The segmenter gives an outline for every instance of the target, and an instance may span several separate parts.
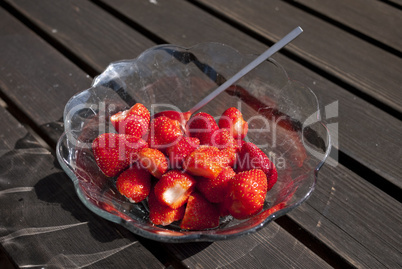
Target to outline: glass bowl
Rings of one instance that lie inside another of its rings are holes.
[[[133,60],[124,60],[110,64],[103,73],[95,78],[90,88],[72,97],[66,105],[64,112],[64,122],[65,132],[58,141],[57,150],[57,157],[64,170],[73,181],[77,194],[86,207],[103,218],[120,224],[134,233],[149,239],[165,242],[212,241],[229,239],[255,232],[273,220],[295,209],[310,196],[316,185],[318,172],[329,154],[330,148],[330,137],[325,125],[321,122],[317,98],[310,89],[289,79],[285,71],[276,61],[269,59],[238,81],[200,110],[208,113],[217,118],[229,107],[237,107],[249,125],[249,131],[245,140],[252,142],[261,148],[276,165],[278,172],[278,180],[274,187],[268,192],[263,210],[258,214],[246,220],[237,220],[230,217],[221,218],[219,228],[201,231],[193,231],[181,230],[177,222],[167,226],[156,226],[149,221],[147,202],[131,203],[117,191],[114,178],[108,178],[101,172],[95,162],[91,147],[92,141],[99,135],[106,132],[115,132],[108,119],[114,113],[127,109],[138,102],[144,104],[152,114],[165,110],[188,111],[205,96],[255,58],[255,55],[244,55],[227,45],[216,43],[203,43],[189,48],[172,45],[162,45],[150,48]]]

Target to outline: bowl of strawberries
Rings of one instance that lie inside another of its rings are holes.
[[[269,59],[236,82],[198,111],[191,113],[191,108],[253,59],[256,55],[245,55],[226,45],[217,43],[202,43],[189,48],[172,45],[161,45],[148,49],[135,59],[111,63],[104,72],[95,78],[90,88],[73,96],[66,105],[64,112],[65,131],[57,144],[57,157],[64,170],[73,181],[77,195],[87,208],[103,218],[120,224],[134,233],[149,239],[166,242],[212,241],[229,239],[255,232],[276,218],[286,214],[300,205],[311,195],[317,182],[318,172],[328,156],[330,149],[330,137],[325,125],[320,119],[317,98],[309,88],[289,79],[284,69],[274,59]]]

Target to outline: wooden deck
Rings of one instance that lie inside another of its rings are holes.
[[[59,1],[3,0],[0,4],[0,244],[0,268],[264,268],[402,268],[402,123],[402,2],[398,0],[354,0],[242,1],[238,0],[150,1],[128,0]],[[94,77],[103,71],[110,62],[134,58],[152,45],[168,43],[189,46],[202,42],[214,41],[227,44],[244,53],[260,53],[299,24],[305,33],[272,58],[282,64],[292,79],[302,82],[315,92],[322,107],[337,101],[340,114],[326,121],[338,123],[336,143],[331,156],[339,161],[338,166],[325,165],[320,172],[318,185],[312,196],[300,207],[254,234],[233,240],[210,243],[165,244],[143,238],[90,212],[77,197],[71,181],[60,167],[55,157],[55,146],[63,131],[62,117],[65,103],[76,93],[88,88]]]

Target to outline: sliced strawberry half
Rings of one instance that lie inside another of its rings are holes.
[[[219,128],[215,120],[210,114],[204,112],[200,112],[191,117],[187,124],[187,132],[191,137],[195,137],[199,139],[201,145],[214,145],[212,144],[213,136],[214,132],[219,129]]]
[[[188,202],[185,211],[185,213],[180,225],[180,228],[188,230],[201,230],[214,228],[219,225],[219,210],[215,205],[211,203],[207,200],[199,193],[193,192],[188,199]]]
[[[149,148],[145,148],[138,152],[139,162],[142,167],[149,171],[153,176],[159,179],[161,178],[164,173],[168,170],[168,161],[164,154],[160,151],[156,149]]]
[[[92,148],[96,163],[101,170],[105,175],[109,177],[113,177],[117,175],[132,163],[138,159],[138,152],[143,148],[147,147],[147,143],[142,139],[133,136],[121,134],[110,133],[106,133],[99,136],[94,140],[92,144]]]
[[[149,218],[152,223],[156,225],[160,225],[165,226],[171,224],[172,222],[181,220],[183,218],[185,210],[185,205],[182,206],[176,209],[174,209],[159,202],[155,195],[155,193],[153,189],[149,194],[148,198],[149,214]]]
[[[278,176],[276,167],[273,162],[271,162],[267,155],[259,148],[255,144],[248,142],[243,145],[241,150],[238,155],[237,164],[237,172],[247,171],[251,169],[260,169],[266,174],[268,183],[268,191],[272,188],[277,181]]]
[[[151,188],[151,177],[149,172],[143,169],[136,166],[133,166],[120,174],[116,182],[116,186],[119,192],[126,197],[133,203],[137,203],[142,201],[149,195]]]
[[[209,179],[213,179],[217,177],[221,172],[223,168],[227,166],[227,161],[222,155],[219,149],[215,147],[211,146],[201,146],[192,152],[188,155],[183,163],[183,168],[187,171],[193,175],[198,176],[204,177]]]
[[[178,143],[172,146],[167,148],[167,154],[169,158],[171,167],[174,168],[181,168],[184,160],[188,155],[196,149],[197,149],[200,144],[200,142],[198,138],[193,137],[189,137],[183,136],[178,142]]]
[[[248,129],[248,123],[244,120],[241,112],[236,108],[234,107],[230,107],[232,108],[229,108],[224,112],[220,118],[218,123],[220,128],[224,128],[229,130],[233,137],[237,139],[245,139],[243,138],[247,135]]]
[[[215,203],[219,203],[223,202],[228,192],[228,185],[232,177],[234,177],[236,174],[231,167],[227,167],[222,170],[222,172],[214,179],[200,178],[198,179],[196,188],[200,191],[209,202]]]
[[[176,209],[182,206],[186,203],[189,196],[195,187],[196,182],[194,178],[188,174],[184,172],[177,170],[170,170],[162,176],[160,180],[156,183],[154,191],[157,199],[161,203],[174,209]]]
[[[241,172],[237,174],[233,177],[229,183],[229,193],[226,199],[229,199],[228,206],[228,210],[231,215],[235,218],[240,219],[245,219],[250,217],[258,213],[263,207],[267,191],[267,182],[265,173],[259,169],[253,169],[247,171]]]
[[[126,134],[135,136],[139,138],[144,136],[147,132],[149,128],[150,120],[150,114],[148,110],[143,104],[137,103],[129,109],[124,111],[119,112],[111,116],[110,120],[115,129],[119,133]]]

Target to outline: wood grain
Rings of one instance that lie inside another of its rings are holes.
[[[376,233],[383,234],[385,238],[394,237],[398,230],[390,230],[376,222],[377,218],[383,218],[382,212],[378,213],[380,204],[389,204],[385,212],[393,214],[392,208],[399,208],[393,199],[379,191],[344,167],[340,166],[338,168],[321,174],[328,184],[320,186],[313,195],[317,200],[310,199],[308,203],[292,214],[292,218],[312,233],[347,260],[357,264],[366,265],[366,261],[356,256],[355,249],[364,257],[368,257],[373,251],[373,257],[380,257],[383,251],[371,249],[371,242],[366,242],[362,247],[355,238],[374,238],[375,242],[393,253],[390,257],[395,257],[395,252],[391,247],[398,246],[393,240],[390,246],[380,238],[372,235]],[[310,72],[286,58],[278,55],[277,59],[295,74],[299,73],[299,78],[318,88],[319,93],[325,104],[331,101],[339,100],[340,109],[339,122],[346,123],[341,131],[342,137],[340,147],[347,152],[351,148],[351,156],[357,156],[358,161],[362,160],[369,166],[374,162],[380,173],[387,173],[384,168],[388,168],[387,163],[392,162],[389,166],[397,176],[398,169],[397,160],[393,160],[395,156],[385,156],[376,162],[376,148],[366,147],[367,143],[379,142],[383,146],[379,151],[388,152],[392,149],[399,148],[400,122],[317,75]],[[223,42],[245,51],[259,51],[265,46],[237,31],[213,17],[184,2],[174,2],[170,4],[171,9],[159,1],[158,6],[148,2],[136,2],[136,10],[127,3],[123,5],[120,1],[113,1],[112,5],[117,9],[145,27],[172,43],[194,44],[205,39]],[[186,264],[193,265],[201,261],[204,267],[212,264],[204,257],[221,249],[213,244],[204,250],[190,256],[180,256]],[[347,217],[352,222],[359,225],[358,229],[347,225],[340,230],[337,221]],[[92,42],[99,42],[103,40],[95,40],[87,43],[85,48],[81,49],[81,53],[91,50]],[[363,194],[367,189],[373,196],[363,198],[358,194],[360,189]],[[387,223],[398,223],[400,219],[387,216]],[[385,131],[384,137],[377,137],[377,127]],[[372,205],[370,197],[375,197],[375,201],[382,201],[377,207]],[[387,258],[377,258],[385,264],[394,264],[395,260],[383,261]],[[331,196],[332,184],[336,184],[335,189],[342,190],[341,194],[337,191]],[[35,17],[35,12],[26,11],[26,16]],[[42,27],[48,31],[53,29],[43,22]],[[333,206],[325,207],[332,196]],[[325,221],[327,226],[322,225],[317,228],[319,221]],[[177,248],[182,255],[186,248]],[[227,262],[235,261],[235,257],[230,257]],[[326,209],[332,213],[327,218]],[[375,264],[379,264],[371,258],[367,258]],[[344,246],[344,240],[348,240],[348,244]],[[45,13],[46,6],[41,7]],[[189,14],[183,17],[178,14]],[[320,233],[315,231],[321,227]],[[220,31],[211,31],[218,28]],[[359,184],[353,184],[357,180]],[[341,195],[347,193],[347,197]]]
[[[400,92],[402,79],[400,75],[402,68],[402,59],[368,43],[326,22],[308,14],[282,1],[274,0],[268,5],[261,1],[219,1],[199,0],[203,3],[217,10],[229,18],[234,18],[245,27],[275,42],[296,26],[300,25],[304,29],[303,38],[298,38],[286,47],[291,51],[306,61],[315,65],[341,80],[347,83],[402,113],[402,102]],[[383,74],[387,74],[386,80]]]
[[[365,180],[341,165],[334,167],[326,165],[319,173],[319,178],[316,190],[304,206],[290,213],[291,217],[300,225],[312,233],[347,260],[351,264],[359,268],[395,268],[399,266],[399,259],[402,247],[402,217],[400,213],[402,209],[402,204],[366,182]]]
[[[290,235],[286,233],[278,233],[279,229],[276,223],[272,223],[258,232],[247,236],[248,241],[241,238],[225,241],[219,241],[212,244],[205,243],[197,244],[171,244],[167,247],[180,258],[188,268],[251,268],[255,269],[262,268],[328,268],[329,266],[320,260],[314,259],[307,253],[305,247],[300,243],[295,243],[290,240]],[[285,258],[282,254],[288,251],[290,251],[287,256],[292,256],[292,259]]]
[[[286,68],[291,78],[297,81],[301,81],[316,93],[322,107],[336,101],[339,106],[339,116],[328,121],[338,121],[338,145],[339,149],[376,172],[400,188],[402,188],[402,183],[399,176],[402,172],[402,168],[399,164],[402,157],[402,152],[398,150],[396,157],[388,154],[389,150],[402,147],[402,142],[399,138],[402,134],[402,126],[398,120],[377,108],[327,80],[299,64],[296,63],[279,54],[273,57]],[[168,6],[161,2],[157,5],[142,1],[135,2],[135,9],[132,2],[123,0],[111,1],[105,1],[111,6],[137,23],[142,25],[152,32],[157,34],[170,43],[187,46],[202,42],[211,41],[220,42],[230,45],[244,53],[251,53],[265,50],[266,46],[221,21],[207,13],[203,12],[190,4],[179,1],[172,1]],[[377,130],[382,130],[382,136],[377,135]],[[383,158],[377,158],[378,154],[382,154]]]
[[[17,44],[18,40],[8,45],[18,47],[21,51],[19,55],[24,56],[28,54],[37,55],[43,54],[42,50],[48,51],[48,55],[54,55],[51,59],[54,64],[50,67],[55,73],[64,72],[70,72],[65,69],[70,65],[64,63],[65,59],[37,37],[35,38],[34,34],[22,26],[20,24],[3,12],[4,13],[0,13],[4,25],[8,25],[12,24],[14,29],[18,31],[20,35],[29,37],[31,46],[29,47],[29,51],[24,51],[22,44]],[[97,222],[98,217],[86,210],[80,210],[84,207],[76,197],[69,180],[64,173],[60,172],[55,175],[47,177],[41,181],[40,185],[45,188],[43,197],[47,197],[46,193],[53,191],[51,190],[57,191],[57,195],[63,193],[76,199],[76,202],[69,204],[69,208],[76,213],[72,216],[68,216],[74,220],[74,216],[78,215],[82,218],[95,218],[95,220],[90,222],[91,225],[96,226],[96,229],[101,229],[103,224],[108,221],[101,221]],[[285,264],[295,264],[300,255],[301,250],[304,254],[304,258],[310,262],[325,267],[326,263],[306,247],[298,242],[296,239],[288,235],[286,231],[285,231],[277,225],[273,223],[273,227],[276,227],[278,236],[270,239],[273,245],[274,244],[280,245],[283,237],[285,237],[290,245],[298,245],[298,248],[294,250],[282,249],[283,252],[274,252],[274,250],[268,249],[263,253],[256,253],[256,261],[263,261],[268,252],[283,259]],[[116,255],[115,265],[122,263],[123,267],[126,263],[139,265],[146,264],[158,266],[158,263],[154,262],[155,257],[149,257],[142,252],[143,246],[135,240],[134,236],[124,229],[121,228],[120,232],[122,237],[129,241],[135,241],[132,247],[128,242],[127,254],[121,253],[121,255]],[[35,95],[27,96],[22,102],[21,109],[27,111],[28,109],[24,107],[25,103],[28,108],[31,101],[35,107],[39,106],[41,97],[45,94],[39,90],[35,90]],[[16,82],[21,88],[25,88],[30,82],[31,76],[15,76]],[[37,113],[33,118],[34,122],[42,123],[44,119],[40,118],[40,114],[44,114],[44,118],[48,118],[45,107],[35,113]],[[84,87],[86,83],[86,75],[76,69],[74,74],[76,78],[82,78],[84,82],[76,85],[78,86]],[[55,183],[69,186],[70,189],[64,189],[52,184],[47,185],[48,182],[61,175],[62,179],[55,181]],[[17,93],[12,93],[10,87],[5,87],[4,93],[8,96],[10,96],[10,101],[17,97]],[[36,60],[35,57],[23,57],[18,60],[23,64],[29,65],[29,62]],[[64,106],[65,100],[55,98],[51,100],[53,106]],[[36,84],[46,86],[48,82],[47,80],[42,80],[39,78]],[[92,248],[79,245],[75,247],[82,247],[81,251],[84,253]],[[251,242],[251,238],[244,237],[238,241],[241,242]],[[51,196],[45,199],[58,201],[57,197]],[[56,206],[55,212],[55,216],[62,214]],[[105,260],[104,264],[109,265],[115,260]],[[58,219],[56,217],[54,221],[59,221],[65,217],[61,215]],[[145,256],[142,261],[137,261],[137,257]],[[68,237],[68,233],[66,230],[66,234],[62,233],[61,237]],[[96,248],[100,247],[95,243],[88,241]],[[61,116],[62,111],[59,111],[57,116],[53,114],[56,118]],[[79,232],[90,238],[90,235],[85,235],[85,232],[80,230]],[[98,240],[102,240],[102,234],[99,234]],[[60,85],[64,85],[65,82],[59,80]],[[264,246],[263,239],[262,242],[258,242],[259,245]],[[242,249],[242,245],[241,243],[236,248]],[[48,237],[46,242],[50,241],[53,237]],[[9,176],[12,177],[17,177],[16,173]],[[151,244],[155,248],[159,246],[156,244]],[[49,217],[48,216],[43,218],[45,222]],[[66,94],[73,92],[66,90]],[[61,250],[55,247],[55,251],[59,251]],[[232,257],[228,259],[237,259],[237,257]],[[131,253],[133,250],[138,252],[134,253]],[[68,202],[63,201],[62,205]],[[112,233],[114,230],[106,232]],[[3,30],[8,27],[2,27]],[[10,219],[14,219],[15,217],[10,217]],[[116,244],[119,242],[116,238]],[[52,161],[50,165],[54,165]],[[81,227],[85,227],[84,223]],[[142,251],[137,251],[137,248]],[[228,252],[228,257],[231,257]],[[143,250],[148,254],[145,249]],[[2,46],[6,48],[8,46]],[[70,244],[70,241],[66,241]]]
[[[397,25],[402,25],[402,20],[401,11],[380,1],[372,0],[366,1],[361,0],[349,1],[343,0],[337,1],[323,0],[295,0],[294,3],[300,3],[309,8],[320,13],[321,14],[355,30],[371,38],[387,45],[398,51],[402,51],[402,29]]]
[[[89,211],[76,196],[72,182],[62,170],[56,165],[57,160],[49,151],[43,148],[25,128],[2,107],[0,107],[0,125],[4,127],[0,129],[0,135],[2,143],[0,147],[0,208],[0,243],[12,258],[14,263],[19,266],[55,267],[64,268],[71,266],[105,266],[109,267],[115,264],[119,264],[119,268],[132,268],[133,262],[140,268],[162,268],[163,266],[148,250],[141,245],[131,233],[119,227],[115,224],[101,218]],[[0,11],[2,18],[6,15]]]

